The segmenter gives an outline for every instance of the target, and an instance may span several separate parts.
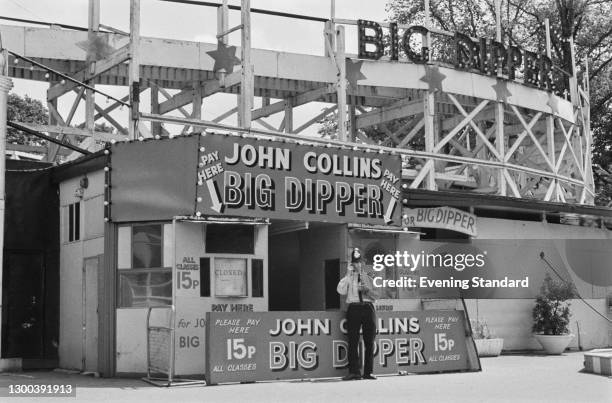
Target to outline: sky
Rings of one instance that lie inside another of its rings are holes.
[[[141,0],[141,35],[143,36],[215,43],[216,30],[216,8],[172,3],[155,0]],[[252,14],[252,47],[257,48],[318,55],[323,55],[323,23],[256,14]],[[87,27],[88,0],[0,0],[0,15],[4,16]],[[330,14],[331,0],[251,0],[251,7],[328,18]],[[336,18],[365,19],[383,22],[387,17],[385,0],[336,0]],[[100,23],[125,31],[129,31],[129,0],[100,0]],[[219,93],[204,102],[202,118],[210,120],[236,105],[236,96]],[[44,102],[48,83],[14,79],[14,92],[22,96],[26,94]],[[295,128],[324,108],[325,104],[314,103],[295,109],[294,114]],[[346,27],[347,53],[357,53],[356,28]],[[102,90],[119,98],[127,94],[127,88],[98,86]],[[59,110],[64,114],[69,110],[74,97],[67,95],[60,99]],[[118,111],[111,115],[127,127],[127,111]],[[229,27],[239,24],[240,12],[230,10]],[[80,123],[84,118],[84,102],[76,112],[73,123]],[[148,112],[149,93],[143,93],[141,100],[142,112]],[[229,38],[230,44],[240,45],[240,33],[235,31]],[[278,127],[282,118],[280,113],[276,118],[270,118],[269,122]],[[240,5],[240,0],[229,0],[229,4]],[[0,20],[0,24],[22,25]],[[312,127],[306,134],[314,134],[316,127]],[[234,117],[224,123],[236,124]],[[105,102],[103,97],[97,101],[103,106]]]

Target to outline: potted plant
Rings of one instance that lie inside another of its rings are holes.
[[[503,346],[503,338],[495,338],[493,334],[490,330],[486,322],[483,318],[482,320],[471,320],[472,328],[472,332],[474,340],[479,357],[485,357],[500,356]]]
[[[572,283],[553,280],[547,272],[532,312],[534,322],[533,329],[536,338],[545,350],[547,354],[562,354],[569,344],[573,337],[569,332],[568,326],[570,321],[570,304],[569,300],[573,298],[577,295],[575,287]]]

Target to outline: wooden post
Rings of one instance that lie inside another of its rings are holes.
[[[150,88],[150,93],[151,113],[159,115],[160,111],[159,104],[159,92],[156,85],[152,85]],[[151,122],[151,132],[152,136],[156,136],[161,135],[161,122]]]
[[[423,99],[424,105],[424,118],[425,151],[431,153],[435,152],[435,127],[434,123],[435,115],[435,94],[431,91],[427,91]],[[429,171],[425,179],[426,183],[425,184],[427,190],[436,190],[435,173],[436,172],[434,160],[429,160],[422,169],[427,169],[429,164]]]
[[[556,168],[556,151],[554,130],[554,118],[553,114],[546,114],[546,127],[547,149],[548,157],[554,168],[553,173],[558,175],[558,171]],[[546,17],[545,22],[546,55],[550,58],[552,45],[551,46],[550,27],[550,21]],[[554,183],[551,197],[553,201],[559,201],[559,194],[556,179],[551,179]]]
[[[332,50],[335,49],[335,25],[334,21],[335,17],[335,0],[330,0],[330,20],[325,22],[324,27],[324,42],[323,40],[324,55],[328,57],[330,56],[328,49],[326,45],[326,42],[328,39]]]
[[[292,100],[288,98],[285,102],[284,119],[284,132],[287,133],[292,133],[293,131],[293,109]]]
[[[435,93],[428,90],[424,97],[424,118],[425,151],[429,152],[435,152],[436,137],[435,112]],[[436,184],[435,180],[436,166],[435,161],[431,160],[430,163],[430,167],[425,180],[425,187],[429,190],[436,190]],[[431,25],[430,16],[430,4],[429,0],[424,0],[425,22],[425,27],[429,29]],[[428,31],[424,39],[429,50],[428,62],[431,62],[432,53],[431,48],[431,37],[428,29]],[[427,169],[427,164],[422,168],[423,169]]]
[[[243,128],[251,128],[251,114],[253,102],[254,90],[254,83],[253,68],[251,64],[251,33],[250,10],[250,0],[241,0],[241,21],[242,25],[241,38],[241,60],[242,64],[241,83],[238,110],[239,126]]]
[[[49,142],[47,148],[47,153],[45,157],[45,162],[54,162],[56,156],[59,150],[59,145],[54,143]],[[47,99],[48,110],[52,108],[57,110],[58,97],[51,99]],[[59,124],[55,114],[50,111],[49,115],[48,120],[49,125],[53,125],[54,126]],[[49,88],[53,88],[52,87],[59,82],[53,81],[49,81]],[[62,136],[58,135],[56,136],[59,138]]]
[[[99,0],[89,0],[88,17],[88,40],[91,44],[95,40],[99,30],[100,20],[100,4]],[[95,100],[95,92],[89,89],[87,89],[85,93],[86,96],[85,101],[85,111],[86,129],[93,131],[94,130]],[[89,69],[89,73],[92,73],[95,66],[95,59],[90,50],[87,55],[87,65]],[[92,81],[86,83],[92,87],[96,84]]]
[[[585,152],[586,156],[584,165],[585,181],[590,189],[595,192],[592,168],[592,153],[590,152],[592,144],[592,134],[590,128],[590,108],[588,103],[584,113],[583,129],[585,134],[585,141],[586,143],[584,148],[581,152]],[[585,55],[584,64],[585,68],[584,77],[584,90],[588,100],[590,97],[589,68],[587,57]],[[586,192],[583,188],[583,194],[579,203],[583,203],[587,202],[586,197]],[[588,204],[594,204],[594,200],[591,198]]]
[[[219,35],[225,33],[228,29],[229,24],[228,19],[229,10],[228,7],[227,0],[223,0],[223,5],[217,8],[217,34]],[[218,73],[218,79],[223,86],[224,84],[226,73],[225,69],[221,69]],[[228,44],[228,36],[224,35],[217,39],[220,42],[224,44]]]
[[[337,114],[338,134],[339,141],[347,141],[347,132],[346,123],[347,119],[346,112],[347,99],[346,94],[347,89],[346,74],[345,36],[345,32],[343,24],[336,27],[336,53],[335,57],[338,65],[337,98],[337,106],[338,110]]]
[[[358,134],[358,130],[356,126],[357,122],[356,108],[354,102],[351,102],[349,108],[349,128],[350,126],[349,141],[354,143],[356,139]]]
[[[569,37],[569,45],[571,58],[572,74],[569,79],[570,87],[570,93],[572,105],[576,107],[579,105],[577,82],[576,64],[575,57],[574,43],[573,38]]]
[[[128,75],[130,104],[131,110],[128,131],[130,140],[136,140],[139,136],[138,126],[139,122],[140,81],[140,30],[140,0],[131,0],[130,5],[130,40],[129,44],[130,52],[129,70]]]
[[[504,124],[504,106],[503,102],[499,101],[495,105],[495,120],[496,142],[496,147],[501,159],[500,162],[505,163],[505,147]],[[505,172],[506,168],[502,167],[497,170],[497,180],[498,194],[502,196],[507,196],[507,188]],[[502,38],[501,25],[501,0],[496,0],[496,40],[501,43]],[[501,76],[502,70],[501,65],[498,69],[498,77]]]

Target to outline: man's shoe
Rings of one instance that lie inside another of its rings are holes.
[[[361,376],[359,374],[349,373],[349,374],[343,377],[342,380],[346,381],[351,380],[357,380],[361,379]]]
[[[377,377],[371,374],[368,374],[363,376],[363,379],[376,380],[377,378]]]

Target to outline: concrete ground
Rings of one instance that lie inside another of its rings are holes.
[[[138,379],[104,379],[81,375],[58,372],[0,373],[0,401],[26,401],[18,398],[6,399],[9,384],[73,384],[77,387],[76,398],[55,399],[51,401],[82,402],[145,402],[150,403],[174,401],[182,403],[193,402],[313,402],[321,403],[334,402],[399,402],[403,401],[438,402],[612,402],[612,378],[583,372],[583,353],[571,352],[561,356],[513,355],[481,359],[483,372],[379,377],[378,380],[343,381],[335,380],[275,382],[210,386],[189,386],[166,388],[152,386]],[[27,398],[27,402],[47,400],[48,398]]]

